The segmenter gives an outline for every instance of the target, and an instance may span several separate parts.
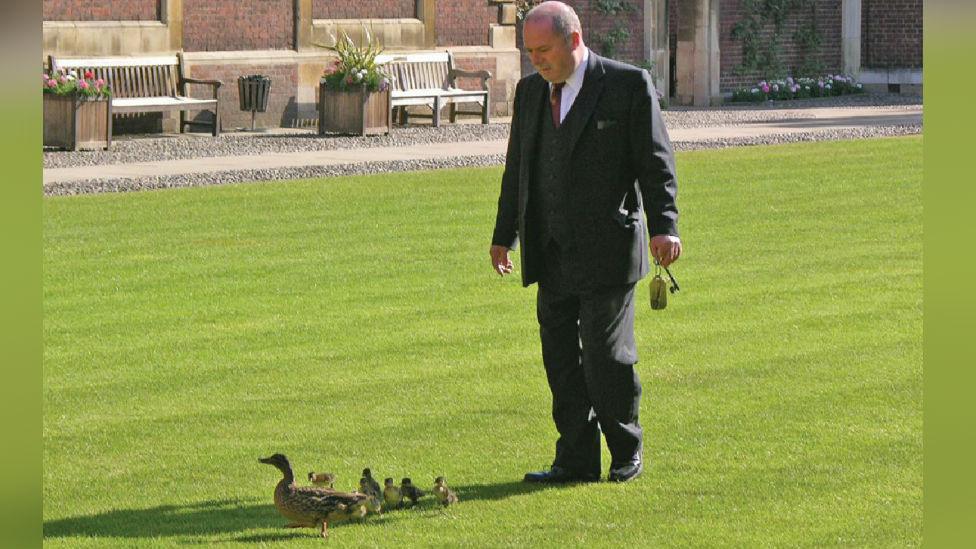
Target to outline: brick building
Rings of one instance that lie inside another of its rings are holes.
[[[360,40],[364,24],[389,52],[449,49],[461,68],[491,70],[492,115],[509,115],[516,82],[531,67],[515,47],[520,38],[512,0],[43,0],[43,55],[76,56],[111,55],[148,55],[184,51],[190,77],[221,80],[221,114],[225,128],[250,125],[250,114],[238,111],[236,77],[260,72],[273,78],[269,112],[259,114],[258,124],[269,126],[303,126],[314,122],[318,78],[332,59],[330,51],[314,46],[341,30]],[[746,14],[747,0],[566,0],[580,15],[587,44],[598,52],[652,68],[658,86],[677,103],[703,105],[719,101],[735,87],[748,85],[767,75],[742,70],[743,46],[731,31]],[[808,60],[828,72],[854,74],[869,87],[882,90],[920,92],[922,0],[810,0],[796,3],[783,25],[777,48],[782,65],[794,76]],[[815,28],[820,41],[813,52],[797,38],[801,28]],[[157,114],[142,117],[172,130],[176,123]],[[770,36],[769,24],[759,34]]]

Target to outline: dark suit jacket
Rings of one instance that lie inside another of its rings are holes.
[[[676,182],[673,153],[652,82],[647,71],[601,57],[590,51],[582,87],[560,129],[569,132],[570,164],[566,169],[568,196],[566,214],[572,228],[572,241],[563,254],[587,288],[634,283],[649,271],[648,235],[677,234]],[[525,287],[538,280],[542,261],[541,250],[533,249],[532,238],[525,238],[534,230],[527,218],[530,188],[540,125],[550,113],[548,107],[549,85],[540,75],[534,74],[520,80],[517,86],[508,149],[492,243],[513,248],[521,240],[522,281]]]

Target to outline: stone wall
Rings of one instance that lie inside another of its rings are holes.
[[[416,0],[358,0],[354,2],[338,2],[334,0],[313,0],[313,18],[320,19],[403,18],[416,18]]]
[[[862,68],[906,68],[917,69],[922,67],[922,0],[862,0],[862,21],[861,62]]]
[[[159,20],[160,0],[42,0],[42,12],[43,20],[50,21],[116,21]]]
[[[278,49],[290,49],[294,47],[294,0],[185,0],[183,6],[183,46],[185,51],[224,51]]]

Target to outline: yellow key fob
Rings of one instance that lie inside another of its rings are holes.
[[[650,283],[650,302],[652,310],[661,310],[666,308],[667,304],[667,291],[666,284],[662,277],[659,274],[654,276]]]

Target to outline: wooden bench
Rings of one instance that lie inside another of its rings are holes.
[[[445,105],[450,105],[450,121],[455,123],[457,114],[480,114],[484,125],[489,122],[490,91],[486,82],[492,77],[489,71],[467,71],[455,68],[453,56],[449,51],[402,54],[384,54],[377,56],[376,63],[381,65],[380,70],[392,77],[394,81],[391,90],[391,102],[394,109],[399,108],[401,125],[408,122],[407,106],[425,105],[432,109],[433,126],[438,127],[441,121],[440,112]],[[481,82],[481,90],[465,90],[457,87],[456,80],[463,77],[479,78]],[[481,106],[480,111],[459,111],[456,105],[460,103],[476,103]]]
[[[218,92],[221,82],[213,80],[201,80],[186,77],[182,52],[171,56],[137,57],[67,58],[49,57],[49,68],[52,75],[74,71],[80,77],[89,70],[98,78],[104,79],[112,89],[111,107],[114,114],[180,111],[180,133],[188,125],[198,125],[211,127],[213,136],[219,136],[220,124],[218,101]],[[191,97],[186,93],[189,84],[212,86],[213,99],[199,99]],[[211,110],[214,114],[213,123],[186,120],[186,111]]]

